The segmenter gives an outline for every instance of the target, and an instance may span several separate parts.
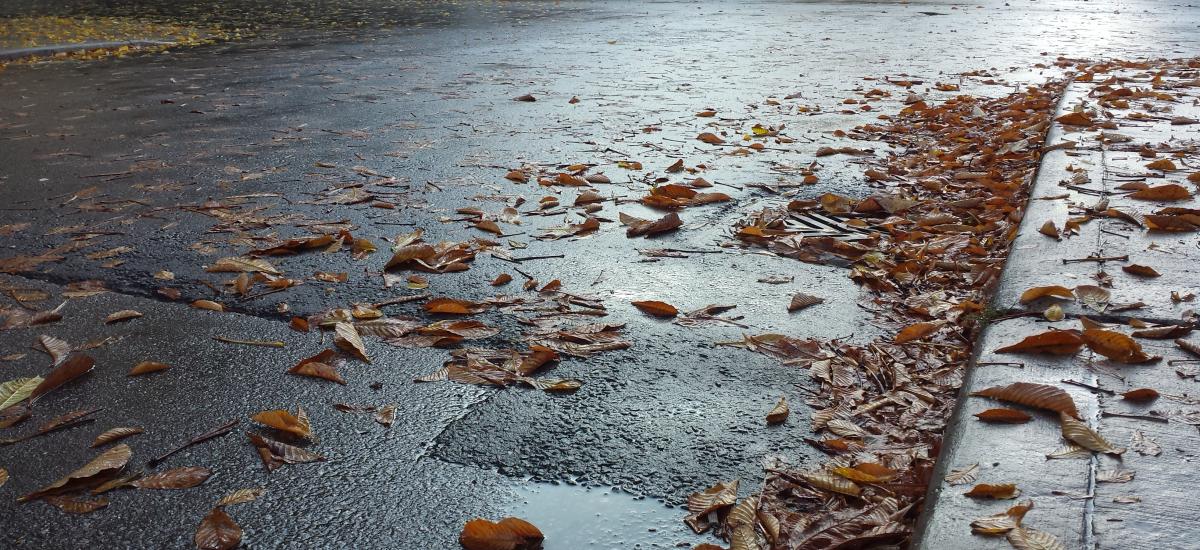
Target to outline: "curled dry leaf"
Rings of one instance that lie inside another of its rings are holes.
[[[69,342],[52,336],[42,335],[38,337],[38,342],[39,349],[50,355],[54,365],[59,365],[71,352],[73,348]]]
[[[374,414],[373,417],[376,422],[386,427],[391,427],[395,420],[396,416],[397,404],[389,404],[379,408]]]
[[[227,272],[252,273],[256,272],[272,275],[281,275],[281,272],[268,262],[258,258],[232,257],[226,257],[218,260],[205,271],[212,272]]]
[[[1069,299],[1075,298],[1074,293],[1068,287],[1053,285],[1055,286],[1047,286],[1033,287],[1023,292],[1019,299],[1020,303],[1025,304],[1046,297],[1055,297]]]
[[[540,530],[526,521],[511,517],[495,522],[479,518],[466,522],[458,540],[465,550],[534,550],[540,548],[544,537]]]
[[[0,487],[3,487],[9,479],[9,474],[7,470],[3,468],[0,468]]]
[[[1065,550],[1066,547],[1054,536],[1045,532],[1018,526],[1007,533],[1007,539],[1012,546],[1017,550]]]
[[[1122,455],[1126,449],[1115,447],[1083,422],[1064,414],[1060,414],[1061,431],[1064,438],[1080,446],[1093,451],[1116,455]]]
[[[167,489],[184,489],[198,486],[208,479],[212,473],[208,468],[198,467],[181,467],[146,476],[133,481],[132,485],[137,488],[162,490]]]
[[[1200,344],[1194,343],[1181,338],[1174,341],[1178,347],[1197,357],[1200,357]]]
[[[796,312],[804,309],[824,302],[825,299],[801,293],[795,293],[792,297],[787,309],[790,312]]]
[[[1096,481],[1099,483],[1126,483],[1132,481],[1135,477],[1135,472],[1128,470],[1102,470],[1097,472],[1096,477]]]
[[[1017,410],[1005,408],[993,408],[974,414],[978,419],[984,422],[993,423],[1001,423],[1016,424],[1025,423],[1032,419],[1030,415],[1024,412]]]
[[[476,314],[483,311],[487,308],[487,304],[452,298],[442,297],[430,300],[424,304],[424,308],[428,313],[443,314],[465,315]]]
[[[1073,291],[1078,300],[1086,307],[1098,312],[1104,312],[1108,307],[1111,296],[1109,291],[1101,287],[1093,285],[1080,285],[1075,287]]]
[[[302,408],[298,407],[295,416],[286,410],[271,410],[259,412],[250,418],[263,425],[306,439],[312,439],[312,431],[307,415]]]
[[[979,463],[975,463],[961,468],[952,469],[944,478],[949,485],[960,485],[973,483],[976,479],[979,472]]]
[[[349,352],[365,362],[370,363],[371,361],[367,354],[363,341],[357,330],[353,324],[346,322],[339,322],[334,325],[335,333],[335,343],[339,348]]]
[[[1158,339],[1166,339],[1175,338],[1189,334],[1193,330],[1191,326],[1183,325],[1166,325],[1133,332],[1132,335],[1137,338]]]
[[[149,361],[143,361],[134,366],[127,374],[127,376],[138,376],[169,369],[170,367],[164,363]]]
[[[1015,484],[980,484],[975,486],[964,495],[973,498],[988,498],[1000,500],[1004,500],[1016,498],[1021,493]]]
[[[110,501],[104,498],[96,499],[86,499],[79,496],[56,495],[43,498],[45,501],[66,512],[76,514],[85,514],[93,512],[103,508],[109,505]]]
[[[1160,273],[1151,267],[1137,264],[1131,264],[1122,266],[1122,270],[1127,273],[1138,276],[1151,278],[1160,276]]]
[[[1072,355],[1078,352],[1083,346],[1085,342],[1077,331],[1070,330],[1054,330],[1026,337],[1017,343],[997,349],[995,353],[1034,353],[1060,355]]]
[[[908,326],[898,332],[894,338],[893,343],[898,344],[902,344],[923,338],[933,334],[939,330],[942,324],[938,322],[919,322]]]
[[[767,413],[766,420],[768,424],[779,424],[786,421],[790,412],[787,402],[785,397],[781,397],[775,406]]]
[[[261,459],[269,471],[275,470],[282,464],[298,464],[325,461],[325,457],[314,452],[248,432],[247,435],[258,452]]]
[[[512,281],[512,276],[506,273],[502,273],[489,283],[493,286],[501,286],[508,283]]]
[[[1141,388],[1122,393],[1122,399],[1135,402],[1147,402],[1158,398],[1160,394],[1156,390],[1149,388]]]
[[[106,431],[97,436],[91,445],[94,448],[123,439],[135,435],[144,433],[143,429],[139,427],[117,427]]]
[[[851,481],[839,476],[824,472],[802,472],[798,475],[815,488],[852,496],[859,496],[861,493],[861,488]]]
[[[883,483],[894,479],[900,474],[896,470],[886,467],[881,464],[866,462],[850,467],[837,467],[832,470],[835,474],[857,482],[868,483]]]
[[[72,491],[78,488],[86,487],[88,483],[103,475],[115,473],[124,468],[132,456],[132,450],[128,445],[118,444],[102,453],[82,467],[61,478],[48,486],[18,498],[22,502],[43,497],[49,495]]]
[[[46,394],[92,370],[96,363],[90,356],[83,354],[74,354],[48,374],[45,378],[31,393],[29,397],[31,403]]]
[[[645,313],[653,316],[671,318],[677,316],[679,312],[675,307],[667,303],[660,301],[633,301],[632,304],[640,310]]]
[[[224,307],[222,304],[209,300],[202,300],[193,301],[191,305],[193,308],[213,311],[220,312],[224,312]]]
[[[703,142],[716,145],[725,143],[724,139],[713,133],[709,132],[704,132],[697,135],[696,139]]]
[[[324,350],[318,354],[304,359],[287,371],[290,374],[319,378],[345,385],[347,383],[338,372],[334,364],[337,359],[337,353],[333,350]]]
[[[143,314],[134,310],[121,310],[108,315],[105,320],[105,324],[110,324],[123,321],[131,320],[137,318],[143,317]]]
[[[1003,513],[976,519],[970,523],[973,533],[985,535],[1000,535],[1019,527],[1025,515],[1034,505],[1032,500],[1025,500],[1010,508]]]
[[[657,220],[651,221],[620,213],[619,218],[622,224],[626,225],[628,228],[626,232],[627,237],[650,236],[674,230],[682,226],[682,221],[675,212],[671,212]]]
[[[715,485],[702,491],[693,493],[687,497],[687,507],[690,513],[685,521],[697,534],[702,533],[711,527],[706,518],[712,513],[733,505],[737,500],[739,480],[724,482],[719,482]]]
[[[1057,239],[1061,239],[1060,231],[1052,220],[1047,220],[1039,229],[1039,233]]]
[[[205,516],[197,529],[194,539],[196,547],[200,550],[231,550],[241,545],[242,531],[240,527],[224,510],[222,506],[217,506]]]
[[[267,491],[263,488],[242,488],[231,493],[222,498],[217,504],[218,507],[229,506],[251,502],[261,497]]]
[[[1162,358],[1157,356],[1150,356],[1144,353],[1140,345],[1130,337],[1118,332],[1100,329],[1089,329],[1082,332],[1082,338],[1089,348],[1101,355],[1119,363],[1134,364],[1156,361]]]
[[[1075,418],[1080,417],[1073,399],[1061,388],[1044,384],[1021,382],[1016,382],[1005,386],[997,386],[974,392],[969,395],[992,398],[1043,409],[1068,415]]]

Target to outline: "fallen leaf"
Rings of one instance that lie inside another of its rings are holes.
[[[489,283],[492,286],[501,286],[508,283],[512,281],[512,276],[506,273],[502,273]]]
[[[697,135],[696,139],[706,143],[716,145],[725,143],[724,139],[711,132],[704,132]]]
[[[963,495],[974,498],[988,498],[1000,500],[1004,500],[1016,498],[1021,493],[1015,484],[979,484]]]
[[[1085,113],[1081,111],[1073,111],[1073,112],[1057,117],[1055,120],[1065,125],[1080,126],[1088,126],[1092,124],[1092,119]]]
[[[272,471],[282,464],[296,464],[317,462],[327,460],[324,456],[302,448],[284,443],[252,433],[246,433],[257,450],[268,471]]]
[[[222,498],[216,505],[219,507],[229,506],[251,502],[261,497],[267,491],[262,488],[243,488],[235,491]]]
[[[29,397],[31,402],[36,400],[42,396],[92,370],[96,363],[91,357],[84,354],[74,354],[48,374],[45,378],[32,392]]]
[[[997,386],[974,392],[969,395],[993,398],[1042,409],[1068,415],[1075,418],[1079,417],[1076,406],[1069,394],[1060,388],[1044,384],[1021,382],[1015,382],[1006,386]]]
[[[48,486],[20,497],[16,500],[23,502],[53,494],[69,492],[78,488],[86,487],[88,483],[104,475],[117,472],[124,468],[132,456],[132,451],[128,445],[118,444],[102,453],[82,467],[61,478]]]
[[[1059,355],[1072,355],[1078,352],[1085,343],[1083,339],[1078,332],[1071,330],[1054,330],[1026,337],[1018,343],[996,349],[995,353],[1037,353]]]
[[[790,412],[786,399],[782,396],[775,406],[767,413],[766,420],[768,424],[779,424],[786,421]]]
[[[1039,299],[1045,297],[1056,297],[1070,299],[1074,299],[1075,296],[1071,289],[1061,286],[1041,286],[1031,288],[1022,293],[1019,299],[1020,303],[1025,304]]]
[[[1125,452],[1125,448],[1118,448],[1113,446],[1101,436],[1081,421],[1060,412],[1061,431],[1064,438],[1080,446],[1093,451],[1119,455]]]
[[[97,436],[91,445],[94,448],[126,438],[138,434],[144,433],[143,429],[139,427],[116,427],[108,430]]]
[[[496,522],[478,518],[466,522],[458,540],[465,550],[534,550],[540,548],[545,536],[533,525],[523,520],[509,517]]]
[[[961,468],[952,469],[944,478],[948,484],[953,485],[969,484],[974,482],[977,477],[979,470],[979,463],[975,463]]]
[[[72,351],[72,345],[66,341],[52,336],[42,335],[38,339],[38,344],[41,350],[47,353],[51,358],[55,366],[59,365]]]
[[[222,304],[209,300],[200,299],[190,303],[193,308],[213,311],[220,312],[224,312],[224,307]]]
[[[1156,390],[1149,388],[1141,388],[1122,393],[1122,399],[1135,402],[1147,402],[1158,398],[1160,394]]]
[[[374,420],[378,423],[386,427],[390,427],[395,422],[397,406],[396,404],[390,404],[379,408],[373,416]]]
[[[110,501],[104,498],[96,499],[86,499],[79,496],[56,495],[43,498],[45,501],[66,512],[77,514],[84,514],[93,512],[103,508],[109,505]]]
[[[1018,410],[1003,408],[993,408],[981,412],[974,415],[980,420],[989,423],[999,423],[1018,424],[1027,422],[1033,418],[1028,414]]]
[[[108,315],[105,320],[105,324],[109,324],[129,320],[142,317],[143,314],[134,310],[121,310]]]
[[[242,530],[238,524],[225,512],[223,506],[217,506],[206,515],[198,526],[194,539],[194,543],[199,550],[233,550],[241,544]]]
[[[1129,198],[1144,200],[1159,201],[1172,201],[1185,200],[1191,198],[1191,194],[1186,187],[1176,184],[1165,184],[1167,185],[1154,186],[1139,190],[1128,195]]]
[[[1096,475],[1096,481],[1099,483],[1126,483],[1132,481],[1135,477],[1135,472],[1128,470],[1099,470]]]
[[[1038,231],[1044,235],[1057,239],[1061,239],[1060,231],[1052,220],[1047,220],[1040,228]]]
[[[219,259],[205,270],[209,272],[243,272],[252,273],[256,272],[272,275],[281,275],[281,272],[268,262],[258,258],[228,257]]]
[[[627,237],[650,236],[674,230],[682,226],[682,221],[676,213],[672,212],[667,214],[658,220],[652,221],[646,220],[627,215],[623,213],[619,213],[619,218],[622,224],[629,226],[626,232]]]
[[[1111,296],[1109,291],[1101,287],[1093,285],[1079,285],[1074,288],[1073,291],[1078,300],[1086,307],[1098,312],[1103,313],[1108,307]]]
[[[1137,264],[1131,264],[1122,266],[1122,270],[1131,274],[1143,277],[1159,277],[1161,273],[1159,273],[1151,267]]]
[[[1012,546],[1017,550],[1065,550],[1065,546],[1055,537],[1045,532],[1018,526],[1007,533],[1007,539]]]
[[[1147,164],[1146,167],[1151,170],[1168,171],[1178,170],[1176,166],[1171,160],[1165,158],[1156,160]]]
[[[430,300],[424,304],[425,312],[439,314],[466,315],[476,314],[483,311],[487,308],[487,304],[458,299],[442,297]]]
[[[894,344],[902,344],[926,337],[938,331],[942,324],[938,322],[919,322],[908,326],[897,333],[893,340]]]
[[[370,363],[371,361],[367,354],[364,342],[353,324],[346,322],[339,322],[334,325],[335,333],[335,345],[340,348],[353,354],[364,362]]]
[[[1134,364],[1156,361],[1161,358],[1157,356],[1150,356],[1144,353],[1139,343],[1127,335],[1114,331],[1099,329],[1089,329],[1082,332],[1082,338],[1089,348],[1095,352],[1119,363]]]
[[[842,477],[823,472],[808,473],[810,472],[802,472],[798,475],[814,487],[828,491],[853,496],[859,496],[861,493],[861,487],[850,481]]]
[[[127,376],[138,376],[169,369],[170,367],[164,363],[149,361],[143,361],[134,366],[127,374]]]
[[[1033,508],[1033,500],[1026,500],[1010,508],[1002,513],[973,520],[970,525],[974,534],[997,535],[1006,533],[1019,527],[1026,513]]]
[[[250,418],[263,425],[306,439],[312,439],[312,430],[306,414],[299,406],[295,415],[286,410],[270,410],[257,413]]]
[[[183,467],[168,470],[158,473],[145,476],[133,481],[132,485],[137,488],[162,490],[167,489],[185,489],[195,487],[201,484],[211,476],[212,471],[207,468],[199,467]]]
[[[679,312],[675,307],[667,303],[659,301],[635,301],[631,304],[643,312],[652,316],[669,318],[677,316]]]
[[[32,393],[44,380],[40,377],[31,377],[14,379],[0,384],[0,412],[27,399]]]

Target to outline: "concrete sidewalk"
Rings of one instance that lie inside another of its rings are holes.
[[[1026,498],[1034,502],[1022,525],[1054,535],[1066,548],[1195,548],[1200,529],[1195,522],[1200,506],[1188,492],[1200,482],[1200,473],[1194,465],[1200,451],[1195,425],[1200,424],[1196,359],[1167,339],[1137,339],[1147,354],[1163,356],[1161,361],[1132,365],[1114,362],[1085,348],[1074,356],[994,353],[998,349],[1052,328],[1081,329],[1081,316],[1111,324],[1110,329],[1128,334],[1140,321],[1157,325],[1189,325],[1195,321],[1193,293],[1200,293],[1200,249],[1196,232],[1153,232],[1121,218],[1100,216],[1079,225],[1077,235],[1057,240],[1038,231],[1049,219],[1061,230],[1068,218],[1077,218],[1101,201],[1138,219],[1166,207],[1200,209],[1195,183],[1189,183],[1200,127],[1186,120],[1200,118],[1188,73],[1174,70],[1157,82],[1152,70],[1126,69],[1113,72],[1118,80],[1105,82],[1109,74],[1096,74],[1094,81],[1072,83],[1060,107],[1061,116],[1084,104],[1089,112],[1098,105],[1114,116],[1105,128],[1055,125],[1047,144],[1075,141],[1077,146],[1050,151],[1044,158],[1029,205],[993,305],[1004,314],[1031,313],[993,323],[983,332],[955,414],[947,429],[943,450],[914,547],[926,549],[965,548],[1011,548],[1003,536],[972,535],[972,520],[1004,512]],[[1058,460],[1046,457],[1068,444],[1053,413],[968,394],[1017,382],[1034,382],[1062,388],[1073,398],[1085,423],[1115,446],[1129,448],[1120,456],[1085,451]],[[1019,296],[1029,288],[1050,285],[1103,287],[1111,293],[1108,307],[1045,298],[1022,305]],[[1176,182],[1193,193],[1189,199],[1165,202],[1129,198],[1135,181],[1154,187]],[[964,495],[975,483],[1016,484],[1021,493],[1015,500],[974,499]],[[1025,424],[987,424],[972,416],[984,410],[1001,407],[1021,409],[1034,417]],[[1131,402],[1120,394],[1138,388],[1154,388],[1161,396],[1146,402]],[[1057,302],[1067,315],[1060,322],[1047,322],[1040,313]],[[974,480],[951,484],[944,476],[977,466]],[[1121,269],[1132,264],[1152,267],[1161,277],[1140,277]],[[1179,171],[1147,169],[1147,163],[1170,158]],[[1173,103],[1156,94],[1179,94]],[[1123,110],[1122,96],[1133,108]],[[1087,258],[1121,258],[1094,262]]]

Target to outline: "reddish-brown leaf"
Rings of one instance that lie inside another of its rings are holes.
[[[1032,417],[1028,414],[1018,410],[1005,408],[993,408],[981,412],[974,415],[980,420],[989,423],[1001,423],[1016,424],[1028,422]]]
[[[1087,329],[1082,334],[1082,338],[1089,348],[1095,352],[1119,363],[1132,364],[1150,362],[1160,359],[1160,357],[1146,355],[1139,344],[1129,336],[1118,332],[1101,329]]]
[[[196,546],[199,550],[231,550],[238,547],[241,543],[242,531],[239,525],[225,512],[223,507],[218,506],[205,516],[197,529],[194,539]]]
[[[998,386],[971,393],[972,396],[979,396],[992,398],[1066,414],[1078,419],[1079,415],[1076,406],[1069,394],[1060,388],[1044,384],[1021,382],[1016,382],[1005,386]]]
[[[641,311],[652,316],[669,318],[677,316],[679,312],[675,307],[665,302],[664,301],[635,301],[631,303]]]
[[[1070,330],[1054,330],[1027,337],[1015,344],[996,349],[995,353],[1038,353],[1060,355],[1072,355],[1078,352],[1084,345],[1084,341],[1076,331]]]

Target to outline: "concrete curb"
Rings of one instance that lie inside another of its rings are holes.
[[[94,41],[66,44],[57,44],[27,48],[0,50],[0,61],[9,61],[36,56],[53,55],[66,52],[84,51],[98,49],[113,49],[125,46],[134,47],[163,46],[175,46],[177,42],[153,40],[131,40],[127,41]]]

